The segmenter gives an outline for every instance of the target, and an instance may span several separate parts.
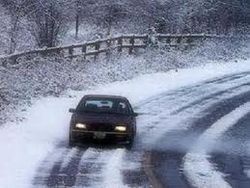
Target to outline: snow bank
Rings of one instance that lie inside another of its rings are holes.
[[[76,106],[77,103],[84,94],[91,93],[115,94],[127,96],[131,100],[134,105],[138,104],[144,100],[155,95],[181,87],[186,86],[217,77],[230,74],[246,71],[250,71],[250,66],[249,61],[243,61],[238,63],[222,64],[210,64],[195,68],[176,71],[172,71],[165,73],[158,73],[139,76],[131,80],[113,83],[99,86],[94,89],[77,92],[71,91],[67,93],[62,97],[58,98],[54,97],[43,98],[34,103],[25,113],[25,120],[19,123],[9,122],[0,128],[0,187],[9,188],[15,187],[24,188],[30,186],[33,177],[36,169],[41,161],[58,143],[62,142],[67,143],[68,131],[68,127],[70,116],[68,112],[68,108]],[[122,151],[118,151],[116,155],[120,156]]]
[[[215,167],[209,161],[209,155],[206,154],[214,145],[220,136],[224,133],[231,127],[236,124],[239,120],[250,112],[250,103],[248,102],[226,115],[213,124],[208,130],[203,133],[197,141],[195,146],[193,148],[184,158],[184,172],[188,178],[189,181],[193,186],[203,188],[211,188],[216,187],[227,188],[231,186],[225,181],[224,177],[225,175],[217,171]]]
[[[67,129],[64,125],[69,120],[69,114],[67,113],[68,103],[72,100],[64,98],[45,98],[39,101],[38,101],[26,112],[27,120],[19,124],[12,123],[8,123],[0,129],[0,162],[0,187],[10,188],[15,187],[28,187],[31,181],[31,177],[34,176],[34,169],[36,169],[39,161],[43,159],[49,151],[51,151],[56,144],[58,144],[58,140],[67,139]]]

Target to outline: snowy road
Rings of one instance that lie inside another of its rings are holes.
[[[249,60],[226,64],[210,64],[199,67],[164,73],[141,75],[131,80],[121,81],[99,86],[91,90],[81,91],[67,91],[62,97],[47,97],[34,101],[32,106],[17,114],[25,120],[19,122],[9,122],[2,126],[0,130],[0,187],[8,188],[17,187],[21,188],[36,187],[101,187],[113,188],[132,187],[196,187],[201,188],[250,187],[250,129],[248,123],[250,119],[250,69]],[[128,97],[137,112],[143,113],[137,120],[137,135],[134,146],[130,151],[121,146],[86,144],[81,147],[68,148],[68,136],[70,115],[68,109],[75,106],[82,96],[89,93],[122,95]]]
[[[248,125],[250,117],[250,76],[250,72],[244,72],[214,79],[191,86],[160,94],[137,104],[136,110],[145,114],[138,118],[138,133],[135,145],[131,151],[111,145],[95,145],[72,148],[68,148],[66,142],[60,143],[41,163],[33,180],[33,187],[97,187],[101,186],[106,187],[184,187],[250,187],[250,129]],[[144,159],[150,155],[151,163],[146,169]],[[155,181],[151,181],[152,177],[148,177],[147,169],[152,170]]]

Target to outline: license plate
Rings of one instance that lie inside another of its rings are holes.
[[[94,138],[97,139],[104,139],[106,136],[106,134],[102,132],[95,132],[94,134]]]

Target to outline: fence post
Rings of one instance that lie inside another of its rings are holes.
[[[99,51],[100,47],[100,43],[98,42],[96,42],[95,45],[95,50],[98,51]]]
[[[57,48],[59,49],[56,49],[56,54],[61,54],[61,48]]]
[[[166,43],[169,44],[171,44],[171,37],[167,37],[166,39]]]
[[[99,55],[100,46],[100,42],[96,42],[94,45],[94,47],[96,52],[94,56],[95,61],[96,60],[98,55]]]
[[[13,55],[15,56],[10,57],[11,63],[13,64],[17,64],[17,62],[18,56],[17,56]]]
[[[180,44],[182,39],[182,37],[177,37],[177,44]]]
[[[49,55],[48,54],[48,53],[46,49],[44,50],[43,50],[39,53],[43,56]]]
[[[84,46],[83,44],[81,48],[82,54],[83,55],[85,55],[83,57],[85,60],[86,56],[85,56],[87,49],[87,47],[84,43]]]
[[[69,55],[72,59],[73,55],[73,50],[74,52],[73,47],[72,45],[70,48],[69,46]]]
[[[111,53],[111,48],[112,42],[112,38],[110,38],[106,40],[106,49],[107,47],[106,54],[106,55],[109,60]]]
[[[129,54],[132,54],[134,49],[134,45],[135,41],[134,36],[131,36],[129,41],[131,45],[129,48]]]
[[[149,43],[149,36],[147,35],[144,37],[143,37],[142,41],[145,46],[148,47]]]
[[[124,38],[120,37],[118,39],[118,52],[122,52],[122,47],[123,39]]]
[[[82,53],[85,54],[86,52],[86,45],[83,45],[82,48]]]
[[[187,41],[186,39],[187,44],[191,44],[193,41],[192,36],[187,37]]]

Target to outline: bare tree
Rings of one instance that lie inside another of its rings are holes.
[[[18,32],[20,28],[20,19],[25,16],[25,10],[26,4],[25,0],[11,0],[9,1],[1,1],[0,3],[8,10],[10,17],[10,21],[9,26],[10,24],[9,37],[9,41],[10,41],[8,53],[10,54],[15,52],[17,44],[17,38]]]
[[[102,37],[111,36],[114,30],[117,30],[122,25],[125,29],[128,22],[133,30],[140,23],[142,26],[141,33],[146,33],[151,26],[159,33],[216,33],[220,34],[235,33],[249,33],[250,19],[250,1],[246,0],[186,0],[188,1],[180,0],[112,0],[7,0],[0,0],[0,4],[6,9],[10,18],[8,30],[8,53],[12,53],[16,51],[19,36],[25,34],[21,28],[26,27],[30,30],[36,42],[39,47],[51,47],[57,45],[60,38],[65,34],[65,30],[70,27],[75,29],[75,39],[78,40],[80,31],[85,29],[83,23],[96,26],[102,29]],[[23,23],[23,19],[28,20],[28,24]]]
[[[36,4],[32,7],[33,13],[29,15],[29,19],[31,23],[35,24],[31,24],[31,28],[32,32],[36,39],[39,46],[41,47],[45,46],[48,47],[52,47],[56,45],[57,43],[58,35],[62,25],[63,17],[62,19],[62,14],[60,11],[60,5],[61,4],[56,1],[48,0],[36,0]]]

